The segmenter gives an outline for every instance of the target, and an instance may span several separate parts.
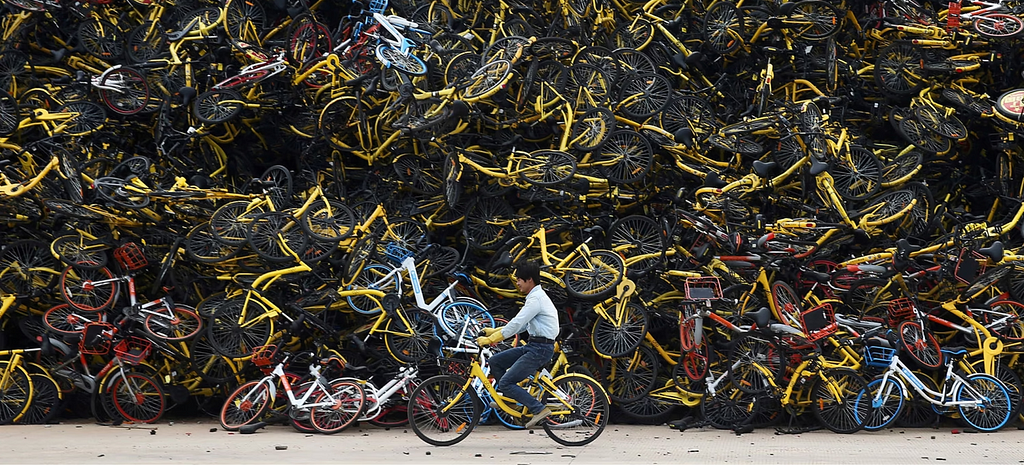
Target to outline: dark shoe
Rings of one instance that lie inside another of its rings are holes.
[[[545,407],[542,411],[536,414],[526,423],[525,428],[530,429],[532,428],[548,417],[553,413],[549,408]]]

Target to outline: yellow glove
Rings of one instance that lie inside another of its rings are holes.
[[[487,336],[482,336],[477,338],[477,342],[479,346],[491,345],[503,341],[504,339],[502,332],[503,327],[499,328],[488,328],[484,330]]]

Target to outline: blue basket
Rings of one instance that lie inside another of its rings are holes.
[[[369,11],[372,13],[378,13],[383,14],[386,9],[388,5],[388,0],[371,0],[369,4]]]
[[[881,346],[868,345],[865,350],[865,362],[869,367],[886,368],[891,364],[892,360],[896,353],[895,349]]]
[[[391,242],[385,247],[384,254],[388,259],[400,265],[405,259],[414,256],[413,252],[400,246],[393,242]]]

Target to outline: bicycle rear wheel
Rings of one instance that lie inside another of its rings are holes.
[[[979,431],[995,431],[1006,425],[1009,421],[1013,410],[1008,392],[1004,384],[994,377],[984,374],[973,374],[966,377],[966,384],[960,385],[954,397],[957,402],[964,402],[973,400],[981,400],[981,405],[959,405],[958,410],[961,416],[966,422]],[[976,393],[982,398],[977,399]]]
[[[552,415],[541,424],[549,437],[560,444],[567,446],[582,446],[590,443],[599,437],[607,425],[609,414],[609,400],[603,388],[591,378],[576,374],[568,374],[553,380],[558,391],[552,392],[545,389],[547,407],[552,410]]]
[[[264,316],[269,311],[257,298],[247,299],[240,297],[225,301],[209,319],[207,337],[216,351],[227,357],[234,358],[243,358],[251,355],[256,347],[267,345],[273,333],[273,323],[271,319]],[[245,309],[245,319],[239,323]]]
[[[114,112],[124,115],[134,115],[146,108],[150,95],[150,89],[145,77],[139,72],[130,68],[121,68],[106,75],[100,83],[99,93],[104,103]],[[109,86],[114,89],[104,89]]]
[[[616,402],[625,403],[635,402],[645,396],[653,390],[657,380],[659,362],[652,350],[644,346],[640,346],[634,353],[626,356],[613,358],[610,362],[604,364],[602,378],[603,383],[610,399]]]
[[[404,363],[419,363],[434,355],[429,349],[429,345],[434,335],[434,316],[422,310],[404,311],[408,325],[404,321],[396,316],[389,319],[385,327],[384,341],[388,352],[398,361]]]
[[[202,320],[193,308],[176,303],[172,310],[171,315],[167,315],[166,308],[162,307],[147,316],[144,323],[147,332],[155,338],[174,342],[187,340],[197,335],[203,328]]]
[[[320,241],[341,241],[351,236],[356,225],[355,214],[349,207],[337,200],[329,199],[319,199],[302,213],[300,227],[314,239]]]
[[[530,183],[543,186],[557,185],[570,179],[576,171],[576,161],[574,157],[565,152],[554,150],[538,150],[518,159],[515,169],[521,179]]]
[[[365,406],[366,396],[362,387],[357,383],[350,381],[339,381],[331,384],[332,393],[324,392],[317,395],[314,403],[324,403],[329,402],[333,404],[326,406],[315,406],[310,409],[310,421],[315,429],[324,434],[332,434],[340,432],[348,428],[358,420]]]
[[[463,389],[466,383],[462,378],[446,375],[439,375],[426,380],[414,389],[409,401],[408,414],[410,425],[418,437],[429,444],[436,446],[447,446],[456,444],[466,438],[478,424],[483,407],[475,391]]]
[[[613,293],[623,277],[625,268],[623,259],[619,254],[608,250],[591,250],[588,256],[577,256],[565,267],[563,279],[568,293],[577,299],[593,301],[606,298]]]
[[[113,404],[118,414],[128,421],[139,423],[153,423],[159,420],[165,410],[165,400],[164,393],[157,381],[141,373],[129,372],[114,380],[108,391],[112,398]]]
[[[222,428],[227,431],[236,431],[242,426],[259,421],[273,402],[273,398],[267,384],[261,381],[251,381],[240,386],[228,396],[221,410],[220,417],[220,423]]]
[[[988,14],[975,16],[974,27],[977,32],[982,35],[995,38],[1005,38],[1017,36],[1024,28],[1024,22],[1018,17],[1013,15],[1000,13],[986,13]]]
[[[942,356],[939,345],[932,332],[917,321],[905,321],[898,326],[901,344],[900,345],[903,352],[911,357],[914,363],[926,369],[935,369],[942,366]]]
[[[193,113],[201,122],[209,124],[216,124],[225,122],[231,120],[240,113],[243,107],[242,101],[242,97],[237,91],[230,89],[220,89],[205,92],[199,95],[195,100],[193,108]]]
[[[873,411],[872,406],[866,402],[857,402],[858,395],[867,390],[867,382],[855,371],[843,368],[825,370],[822,377],[817,377],[811,391],[812,410],[815,416],[825,427],[834,432],[842,434],[849,434],[860,430]]]
[[[623,357],[632,354],[640,345],[648,331],[648,320],[647,313],[641,305],[632,302],[624,305],[621,324],[613,322],[603,318],[598,318],[591,333],[591,342],[595,352],[603,356],[612,357]],[[612,311],[610,316],[614,317],[616,312]]]
[[[27,371],[22,366],[14,366],[5,383],[0,386],[0,425],[8,424],[19,420],[26,412],[30,405],[33,392],[31,379]],[[4,361],[0,363],[0,374],[7,370],[9,362]]]

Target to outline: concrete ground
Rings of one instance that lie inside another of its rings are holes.
[[[285,425],[272,425],[251,435],[225,432],[212,419],[164,421],[150,426],[102,426],[83,421],[70,421],[58,425],[0,426],[0,464],[82,463],[123,464],[163,463],[253,464],[262,463],[394,464],[417,463],[470,464],[580,464],[601,463],[672,464],[690,463],[769,464],[930,464],[1005,464],[1024,463],[1024,432],[1012,427],[996,433],[965,433],[954,427],[889,430],[842,435],[821,431],[782,436],[767,428],[739,436],[730,432],[711,429],[692,429],[681,432],[662,426],[609,425],[600,438],[588,446],[573,448],[560,446],[545,435],[544,431],[513,431],[500,426],[480,426],[463,442],[451,447],[436,447],[425,444],[408,427],[387,430],[370,426],[357,427],[332,436],[302,434]]]

